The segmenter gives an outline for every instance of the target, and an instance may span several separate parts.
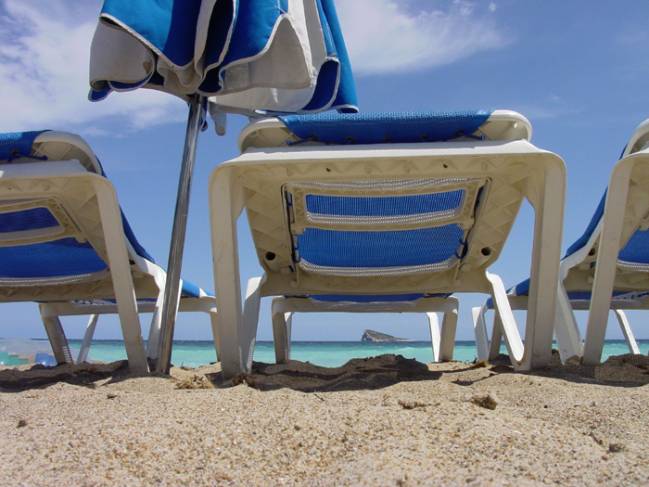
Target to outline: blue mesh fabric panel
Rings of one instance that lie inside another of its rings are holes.
[[[649,264],[649,230],[639,230],[634,233],[625,246],[619,253],[619,259],[623,261],[642,264]]]
[[[306,195],[306,205],[309,212],[317,214],[344,216],[394,216],[441,212],[456,209],[460,206],[464,195],[464,189],[439,193],[403,196],[370,197],[311,195]]]
[[[291,132],[301,139],[317,141],[328,144],[366,144],[432,142],[450,140],[458,137],[471,135],[489,118],[491,111],[478,110],[461,112],[398,112],[349,114],[325,113],[314,115],[291,115],[279,117]]]
[[[97,254],[90,244],[77,242],[74,238],[67,238],[49,242],[29,245],[8,247],[0,247],[0,278],[40,278],[73,276],[101,271],[107,268],[106,264]]]
[[[302,235],[298,236],[298,248],[301,258],[315,265],[335,267],[388,267],[426,265],[444,262],[455,254],[462,242],[464,231],[457,225],[451,224],[438,227],[412,230],[371,232],[336,231],[313,228],[307,228]]]
[[[26,210],[7,213],[0,213],[0,233],[16,232],[54,227],[59,225],[58,221],[47,208],[35,208]]]
[[[37,136],[46,131],[40,131],[17,132],[9,133],[0,133],[0,161],[9,161],[21,157],[30,157],[32,153],[32,145]]]

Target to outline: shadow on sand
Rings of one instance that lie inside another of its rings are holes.
[[[238,377],[231,381],[223,381],[221,373],[208,374],[207,378],[217,387],[225,387],[245,383],[249,386],[259,390],[269,390],[288,388],[304,392],[359,390],[370,390],[384,388],[400,382],[436,380],[442,376],[442,372],[432,371],[424,364],[413,359],[407,359],[400,355],[387,354],[371,358],[353,359],[342,366],[334,368],[321,367],[307,362],[291,361],[286,364],[269,364],[253,362],[252,373]]]
[[[318,366],[307,362],[292,361],[286,364],[269,364],[254,362],[252,373],[224,381],[218,367],[212,366],[195,369],[176,369],[172,376],[177,388],[191,389],[222,388],[242,384],[263,391],[287,388],[307,393],[316,392],[382,389],[401,382],[424,381],[436,381],[444,376],[457,386],[469,386],[481,382],[488,382],[499,375],[515,373],[507,356],[500,356],[489,363],[450,363],[434,364],[430,367],[416,360],[390,354],[370,358],[354,359],[340,367],[330,368]],[[14,392],[45,387],[61,382],[91,388],[97,387],[99,381],[108,381],[101,384],[118,382],[135,377],[129,373],[126,360],[110,363],[63,365],[51,368],[35,365],[28,369],[10,369],[0,370],[0,392]],[[620,387],[637,387],[649,384],[649,357],[641,355],[623,355],[611,357],[599,366],[586,366],[576,363],[561,365],[556,353],[551,366],[523,374],[579,383],[586,383]]]
[[[413,359],[407,359],[399,355],[383,355],[365,359],[354,359],[337,368],[326,368],[303,362],[292,361],[287,364],[272,365],[254,362],[251,374],[239,376],[231,381],[223,381],[220,373],[206,374],[207,379],[216,387],[227,387],[243,383],[258,390],[270,390],[285,388],[306,392],[380,389],[400,382],[434,380],[458,376],[450,382],[460,386],[470,386],[476,383],[489,380],[499,375],[515,373],[508,356],[502,355],[488,363],[458,364],[435,364],[430,367]],[[587,366],[576,363],[562,365],[555,351],[551,366],[520,374],[552,378],[577,383],[588,383],[619,387],[637,387],[649,384],[649,357],[629,354],[611,357],[603,364],[596,366]],[[481,369],[485,373],[474,373]]]
[[[123,360],[110,363],[99,363],[67,364],[54,367],[47,367],[40,365],[34,365],[27,369],[10,369],[0,370],[0,392],[19,392],[24,390],[44,387],[61,382],[95,389],[97,381],[108,379],[112,382],[117,382],[133,377],[129,372],[127,360]]]

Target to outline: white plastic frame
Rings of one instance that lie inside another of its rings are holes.
[[[250,371],[251,349],[254,345],[251,330],[257,326],[243,309],[241,296],[236,222],[243,210],[252,203],[266,211],[282,212],[280,186],[292,181],[347,180],[383,180],[390,177],[428,178],[463,177],[514,178],[517,191],[508,193],[511,206],[492,204],[480,209],[475,222],[491,221],[490,231],[482,231],[482,238],[498,232],[500,238],[493,253],[488,256],[473,255],[451,276],[445,276],[447,289],[431,289],[440,278],[438,274],[418,283],[404,279],[382,292],[486,292],[494,297],[500,314],[507,317],[504,335],[514,366],[520,370],[547,365],[551,356],[552,327],[560,251],[565,185],[565,168],[562,160],[554,154],[538,149],[526,140],[504,141],[470,141],[457,142],[344,146],[317,146],[302,144],[289,147],[269,147],[258,150],[251,148],[240,156],[217,167],[211,175],[209,186],[213,258],[222,351],[221,362],[224,375],[229,377]],[[523,198],[528,198],[535,213],[534,242],[532,251],[530,309],[527,318],[524,346],[511,312],[502,281],[486,270],[497,258]],[[246,309],[251,309],[261,296],[272,296],[320,294],[373,293],[380,284],[375,278],[363,281],[363,290],[357,285],[354,291],[337,287],[342,284],[352,289],[351,281],[333,280],[329,276],[296,281],[287,273],[263,260],[259,244],[269,240],[276,244],[275,235],[289,234],[285,222],[265,216],[257,222],[255,240],[266,275],[252,289],[249,285]],[[256,177],[259,181],[258,191],[252,185]],[[500,195],[494,191],[494,200]]]

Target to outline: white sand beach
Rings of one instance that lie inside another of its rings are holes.
[[[385,356],[374,359],[352,361],[341,369],[324,369],[297,362],[284,366],[256,366],[254,374],[235,386],[219,384],[219,365],[189,370],[173,369],[172,377],[128,377],[122,364],[59,367],[53,370],[5,370],[0,372],[0,434],[3,447],[0,454],[0,484],[5,485],[547,485],[645,485],[649,483],[649,423],[649,358],[641,356],[622,356],[597,367],[556,367],[531,374],[514,373],[507,365],[477,365],[455,362],[425,366],[410,360]]]

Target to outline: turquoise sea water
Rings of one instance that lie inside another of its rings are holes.
[[[387,343],[381,344],[358,342],[293,342],[292,347],[292,359],[307,361],[319,365],[332,367],[341,365],[353,358],[369,357],[384,354],[398,354],[426,363],[433,361],[430,342],[416,342]],[[176,341],[174,345],[172,359],[173,364],[193,367],[208,364],[217,360],[212,341]],[[0,364],[13,365],[28,363],[35,353],[41,351],[50,352],[50,347],[46,340],[0,340]],[[93,343],[88,360],[107,362],[126,358],[122,342],[118,340],[98,340]],[[457,341],[455,348],[454,359],[462,361],[473,361],[476,355],[475,343],[471,341]],[[274,363],[274,350],[272,342],[257,342],[254,357],[255,361]],[[609,356],[629,353],[625,342],[621,340],[611,340],[606,342],[604,353],[604,360]],[[78,354],[81,340],[71,340],[70,344],[74,358]],[[642,354],[649,353],[649,340],[638,340]]]

